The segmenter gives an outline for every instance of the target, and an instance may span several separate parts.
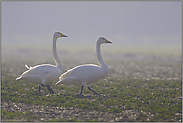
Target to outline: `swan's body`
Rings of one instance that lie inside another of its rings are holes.
[[[105,69],[104,70],[100,67],[96,65],[90,64],[85,64],[87,65],[82,65],[75,67],[74,68],[67,71],[66,73],[62,74],[62,76],[60,78],[61,81],[59,82],[62,84],[69,84],[78,85],[82,85],[82,83],[90,84],[95,82],[102,78],[106,75],[107,75],[108,71],[108,67]]]
[[[59,77],[61,74],[62,70],[61,70],[56,66],[48,64],[42,64],[44,65],[39,65],[32,67],[31,67],[26,71],[19,77],[16,80],[22,79],[26,81],[28,81],[32,83],[39,84],[45,84],[53,81],[57,81]]]
[[[38,65],[33,67],[28,67],[26,64],[25,66],[28,70],[23,73],[20,77],[16,78],[16,80],[18,80],[22,79],[29,82],[38,84],[38,85],[42,85],[43,87],[46,86],[50,92],[51,93],[53,93],[53,91],[49,85],[44,85],[45,83],[49,83],[55,81],[57,81],[59,77],[62,73],[63,69],[62,70],[62,65],[58,57],[56,50],[56,42],[57,38],[62,37],[68,37],[59,32],[55,32],[53,38],[53,52],[54,60],[56,64],[56,67],[55,65],[47,64]],[[39,93],[41,87],[39,86]]]
[[[101,56],[100,49],[100,44],[105,43],[113,43],[109,41],[102,37],[100,37],[97,42],[96,46],[97,58],[100,65],[100,66],[95,65],[93,64],[89,64],[77,66],[69,70],[61,75],[61,76],[59,79],[61,80],[57,82],[56,85],[61,84],[65,84],[80,85],[82,86],[81,90],[80,95],[82,95],[82,91],[84,87],[85,84],[89,85],[90,84],[96,82],[100,79],[107,75],[109,70],[108,66],[103,60]],[[95,91],[91,90],[91,89],[88,85],[88,89],[92,91],[93,93],[98,94]]]

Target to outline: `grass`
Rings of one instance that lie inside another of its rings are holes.
[[[106,77],[91,85],[90,87],[99,93],[105,95],[105,97],[101,97],[93,95],[92,92],[85,87],[83,91],[83,96],[79,96],[79,94],[81,87],[72,85],[65,85],[55,86],[55,82],[50,83],[56,94],[49,94],[47,88],[42,87],[41,94],[38,91],[38,85],[26,82],[27,81],[17,81],[14,79],[26,70],[24,64],[32,65],[31,66],[42,63],[50,63],[50,56],[45,60],[42,55],[39,61],[32,61],[28,59],[17,59],[12,62],[11,58],[7,59],[3,59],[2,66],[1,98],[1,102],[14,103],[18,104],[20,103],[29,106],[44,106],[45,111],[49,109],[49,107],[55,108],[56,107],[70,108],[72,107],[80,109],[86,112],[93,112],[93,111],[112,114],[116,116],[123,114],[124,116],[122,120],[127,117],[126,112],[131,111],[137,112],[135,118],[130,120],[139,122],[144,121],[157,121],[161,122],[168,121],[182,121],[182,115],[177,115],[178,113],[182,114],[182,81],[179,79],[181,75],[181,64],[178,60],[176,61],[174,56],[170,58],[164,57],[158,57],[154,60],[150,57],[143,57],[142,59],[138,59],[139,56],[120,56],[118,60],[116,60],[114,65],[110,59],[116,59],[118,55],[110,55],[105,57],[110,68],[110,72]],[[29,110],[25,111],[16,109],[14,112],[11,110],[6,110],[2,107],[1,114],[1,119],[8,121],[18,121],[23,119],[23,121],[34,121],[38,117]],[[64,71],[76,65],[89,62],[92,63],[90,58],[83,58],[82,63],[75,59],[74,57],[69,61],[66,56],[63,56],[65,61],[62,62],[64,66]],[[73,116],[58,118],[53,118],[45,121],[54,122],[63,122],[61,121],[79,122],[83,121],[82,118],[79,119]],[[101,121],[97,118],[85,120],[90,122]],[[42,118],[48,117],[40,114],[41,119]],[[151,79],[154,77],[159,77],[159,79]],[[165,79],[169,77],[173,79]],[[115,118],[111,119],[115,121]]]
[[[1,110],[1,115],[2,117],[6,117],[8,119],[14,119],[18,117],[22,117],[23,115],[23,113],[19,111],[13,112],[9,112],[5,110]]]
[[[31,105],[43,105],[55,107],[74,107],[84,109],[89,111],[93,111],[117,113],[123,112],[122,105],[127,110],[132,110],[134,109],[140,112],[147,112],[155,116],[152,120],[159,121],[166,121],[170,120],[174,118],[176,113],[182,113],[182,100],[180,99],[182,92],[182,85],[181,81],[152,80],[147,81],[147,80],[132,79],[124,80],[108,79],[107,82],[100,81],[100,82],[92,85],[92,88],[101,94],[105,94],[107,97],[98,97],[91,94],[91,92],[86,89],[82,92],[86,95],[91,95],[90,98],[78,98],[78,94],[81,88],[77,86],[68,87],[70,86],[57,86],[55,87],[52,82],[52,86],[56,92],[56,94],[51,95],[47,95],[48,93],[47,89],[43,87],[43,94],[39,95],[37,85],[31,84],[23,81],[15,82],[11,83],[11,87],[9,82],[14,81],[14,78],[7,78],[2,81],[1,92],[1,102],[7,102],[9,101],[19,103],[23,103]],[[2,117],[6,116],[7,119],[13,119],[18,116],[18,117],[22,117],[23,114],[20,112],[15,112],[13,113],[5,111],[1,112]],[[140,113],[136,120],[139,121],[145,120],[147,115]],[[61,90],[67,91],[64,94]],[[25,115],[29,114],[28,110]],[[57,93],[57,92],[61,92],[62,93]],[[57,121],[61,121],[61,119]]]

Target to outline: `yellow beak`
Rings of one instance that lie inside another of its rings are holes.
[[[60,32],[61,37],[67,37],[67,36],[61,33]]]
[[[111,42],[106,39],[105,38],[105,42],[108,43],[113,43]]]

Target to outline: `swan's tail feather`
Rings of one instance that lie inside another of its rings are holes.
[[[23,77],[19,76],[21,77],[16,78],[16,80],[19,80]]]
[[[29,69],[31,69],[27,66],[29,65],[25,65],[26,68]]]
[[[55,85],[61,84],[59,80]]]
[[[25,65],[26,68],[30,70],[30,69],[34,68],[30,66],[30,67],[27,65]]]

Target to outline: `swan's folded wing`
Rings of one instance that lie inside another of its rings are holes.
[[[30,67],[30,69],[24,72],[21,76],[21,78],[30,77],[41,77],[45,76],[49,77],[53,75],[55,73],[55,69],[58,69],[56,67],[47,65],[43,65],[45,66],[40,66]]]

